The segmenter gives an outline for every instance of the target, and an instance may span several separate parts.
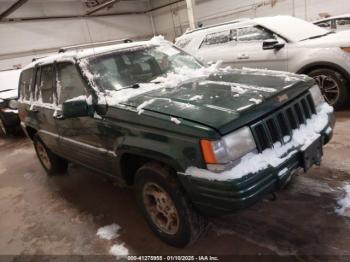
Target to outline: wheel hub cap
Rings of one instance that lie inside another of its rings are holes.
[[[339,87],[336,81],[332,78],[328,76],[324,75],[317,75],[319,76],[314,76],[315,81],[316,81],[320,88],[323,96],[326,101],[327,102],[332,105],[334,105],[337,101],[339,97],[339,91],[340,93]]]
[[[179,228],[179,218],[178,213],[174,204],[168,193],[162,188],[158,185],[154,183],[146,183],[143,189],[143,199],[146,209],[150,216],[154,224],[162,231],[168,234],[172,235],[176,234]]]

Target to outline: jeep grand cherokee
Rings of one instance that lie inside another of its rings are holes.
[[[313,164],[320,164],[323,146],[331,139],[334,122],[333,108],[324,102],[320,89],[311,78],[288,73],[254,70],[218,69],[217,64],[207,68],[194,58],[161,39],[157,38],[150,41],[118,44],[87,49],[65,50],[58,54],[34,62],[23,70],[20,81],[20,99],[19,107],[21,123],[28,136],[33,140],[37,155],[43,167],[49,175],[65,173],[68,162],[75,162],[116,179],[120,184],[133,186],[139,206],[148,223],[156,235],[169,244],[179,247],[183,247],[192,243],[205,231],[207,223],[206,216],[227,214],[249,206],[285,185],[299,168],[309,169]]]

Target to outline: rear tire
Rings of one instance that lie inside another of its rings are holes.
[[[340,109],[345,105],[348,100],[349,96],[349,92],[346,79],[338,72],[334,70],[326,68],[321,68],[311,71],[308,75],[313,78],[314,78],[319,86],[324,97],[326,101],[336,109]]]
[[[62,174],[66,172],[68,167],[68,163],[66,160],[51,152],[42,141],[38,135],[34,135],[33,140],[36,153],[41,164],[45,170],[47,174],[51,176],[54,175]]]
[[[158,163],[150,162],[142,166],[137,172],[135,180],[135,190],[137,201],[149,225],[154,233],[162,240],[168,244],[173,246],[182,248],[190,245],[197,241],[206,230],[208,223],[206,218],[202,216],[193,209],[191,203],[187,198],[178,182],[177,182],[171,169]]]

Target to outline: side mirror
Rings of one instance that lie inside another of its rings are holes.
[[[270,40],[265,40],[263,43],[263,50],[265,50],[278,49],[276,50],[283,48],[285,45],[286,44],[278,41],[279,40],[273,39],[268,39]]]
[[[62,105],[62,117],[65,118],[72,118],[88,116],[92,115],[92,107],[88,105],[88,104],[85,97],[80,97],[76,99],[72,99],[65,101]]]

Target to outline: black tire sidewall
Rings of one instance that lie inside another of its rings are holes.
[[[46,152],[48,155],[50,161],[50,165],[52,168],[53,162],[52,164],[52,160],[50,156],[49,151],[46,146],[42,141],[39,136],[35,135],[33,139],[34,147],[38,158],[42,166],[45,170],[47,173],[47,174],[51,175],[52,174],[52,170],[47,168],[44,164],[42,160],[39,155],[38,151],[37,146],[39,143],[45,148]]]
[[[159,237],[165,242],[173,246],[178,247],[184,247],[191,242],[191,234],[190,215],[183,194],[180,189],[175,187],[164,178],[164,176],[156,171],[146,168],[141,168],[137,173],[135,188],[135,192],[137,201],[140,208],[145,217],[147,222],[155,234]],[[155,183],[161,187],[168,193],[172,200],[178,213],[179,219],[179,229],[177,233],[173,235],[168,234],[159,230],[159,229],[153,222],[144,204],[143,197],[143,189],[144,185],[149,182]]]
[[[332,106],[338,109],[344,106],[348,99],[348,91],[347,82],[343,76],[338,72],[334,70],[326,68],[322,68],[320,69],[316,69],[310,72],[308,75],[313,78],[316,76],[323,75],[330,77],[335,80],[338,85],[339,89],[339,95],[338,99],[334,105]]]

